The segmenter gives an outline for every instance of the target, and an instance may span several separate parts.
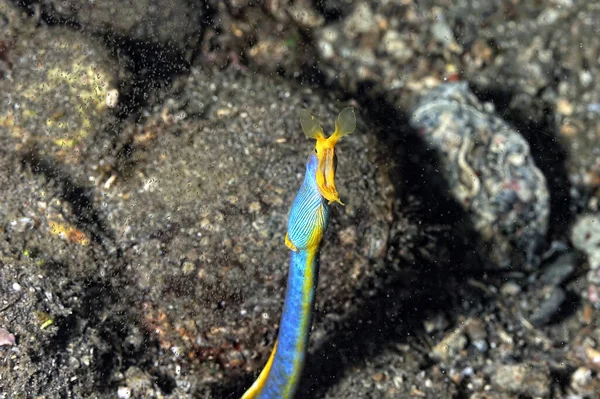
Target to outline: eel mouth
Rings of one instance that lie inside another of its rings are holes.
[[[325,137],[323,130],[318,120],[307,111],[302,110],[299,116],[300,121],[303,131],[307,137],[316,139],[315,154],[318,162],[316,176],[317,187],[320,193],[330,204],[334,202],[344,205],[340,199],[335,184],[335,176],[337,161],[335,147],[339,139],[344,136],[353,133],[356,127],[356,119],[354,111],[351,107],[346,107],[338,116],[335,122],[335,131],[331,136]]]
[[[323,197],[328,201],[328,205],[334,202],[344,205],[340,199],[335,184],[335,175],[337,163],[337,159],[335,151],[335,144],[319,149],[320,144],[318,139],[317,144],[316,152],[318,163],[316,174],[316,180],[318,189],[322,197]]]

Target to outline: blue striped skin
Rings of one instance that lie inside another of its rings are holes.
[[[318,190],[316,179],[318,161],[315,154],[311,154],[307,162],[305,178],[294,200],[288,219],[288,238],[297,250],[291,252],[290,266],[284,307],[277,342],[269,361],[254,385],[245,393],[242,399],[274,399],[293,398],[299,381],[304,363],[310,332],[318,274],[319,247],[326,227],[329,215],[329,206]]]

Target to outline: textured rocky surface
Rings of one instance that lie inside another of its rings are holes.
[[[66,23],[84,30],[125,39],[139,41],[138,47],[147,42],[169,47],[174,47],[181,51],[185,51],[197,45],[202,24],[202,19],[206,9],[203,5],[203,1],[194,2],[183,0],[170,1],[150,0],[137,1],[127,0],[118,2],[102,0],[93,1],[83,0],[41,0],[30,2],[29,7],[37,8],[50,22]]]
[[[411,123],[428,146],[437,152],[452,194],[456,200],[471,217],[474,229],[479,233],[491,261],[501,266],[517,268],[524,264],[530,267],[538,267],[537,250],[543,246],[547,231],[549,212],[549,196],[545,177],[533,161],[528,144],[521,135],[495,115],[488,104],[481,104],[469,90],[466,82],[443,84],[427,92],[412,113]]]
[[[8,105],[20,104],[5,116],[2,127],[3,153],[2,184],[5,195],[2,211],[4,304],[2,319],[18,339],[9,361],[3,365],[3,381],[12,380],[2,392],[56,396],[71,393],[86,396],[105,384],[139,397],[157,397],[159,391],[177,398],[210,391],[213,384],[235,383],[262,367],[274,341],[286,276],[288,252],[283,244],[287,211],[303,173],[306,156],[313,144],[302,135],[296,115],[298,110],[305,107],[320,115],[328,130],[341,104],[330,96],[280,80],[231,70],[227,72],[195,70],[178,80],[139,124],[121,123],[119,134],[106,141],[106,125],[114,117],[104,101],[111,79],[93,62],[103,60],[102,52],[85,51],[86,59],[68,53],[71,34],[56,28],[50,32],[58,45],[35,53],[45,55],[44,67],[33,72],[19,71],[2,83],[15,90]],[[363,277],[371,273],[369,265],[385,257],[392,212],[393,192],[379,143],[365,132],[373,130],[359,118],[359,133],[348,138],[339,152],[340,170],[337,180],[347,207],[334,210],[334,218],[322,260],[320,310],[344,313],[344,304],[350,304]],[[55,126],[43,110],[46,104],[66,109],[65,125]],[[33,364],[36,355],[61,364],[57,369]],[[55,372],[70,377],[46,387],[41,382]],[[39,379],[25,385],[21,368],[37,372]],[[97,68],[90,81],[85,62]],[[88,83],[96,97],[87,98]],[[88,367],[99,371],[82,376]],[[71,73],[72,59],[80,68]],[[85,128],[85,134],[66,136]],[[150,366],[156,361],[165,366]]]
[[[41,147],[44,156],[62,165],[81,165],[83,159],[91,156],[100,158],[111,143],[109,129],[116,124],[117,119],[111,109],[117,106],[119,99],[119,83],[127,74],[98,41],[86,38],[64,28],[52,29],[40,29],[34,32],[22,34],[11,44],[9,56],[14,66],[11,70],[10,77],[0,82],[3,93],[0,103],[0,128],[11,137],[18,149],[26,151]],[[77,168],[80,179],[85,179],[87,165]]]

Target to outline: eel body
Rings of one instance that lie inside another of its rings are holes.
[[[319,266],[319,254],[320,246],[328,221],[331,202],[340,202],[334,181],[335,167],[335,146],[340,137],[353,132],[355,127],[355,117],[352,108],[345,108],[336,119],[336,130],[329,138],[325,138],[319,122],[306,112],[301,113],[300,120],[304,133],[309,137],[317,140],[315,151],[308,157],[304,180],[296,196],[289,214],[287,233],[285,243],[291,251],[287,288],[277,341],[268,361],[258,378],[241,399],[284,399],[293,398],[299,382],[306,354],[310,333]]]

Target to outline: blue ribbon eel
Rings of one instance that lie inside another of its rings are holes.
[[[264,368],[255,382],[243,395],[242,399],[292,399],[298,386],[307,350],[311,326],[318,275],[320,246],[327,224],[332,203],[337,202],[343,205],[339,198],[334,181],[336,166],[335,146],[340,138],[355,131],[356,119],[353,109],[348,107],[341,112],[336,120],[334,133],[326,138],[318,120],[305,110],[300,113],[300,122],[305,135],[316,140],[315,151],[308,156],[304,180],[295,198],[289,214],[285,244],[291,251],[288,279],[283,311],[279,329],[279,334],[273,350]]]

